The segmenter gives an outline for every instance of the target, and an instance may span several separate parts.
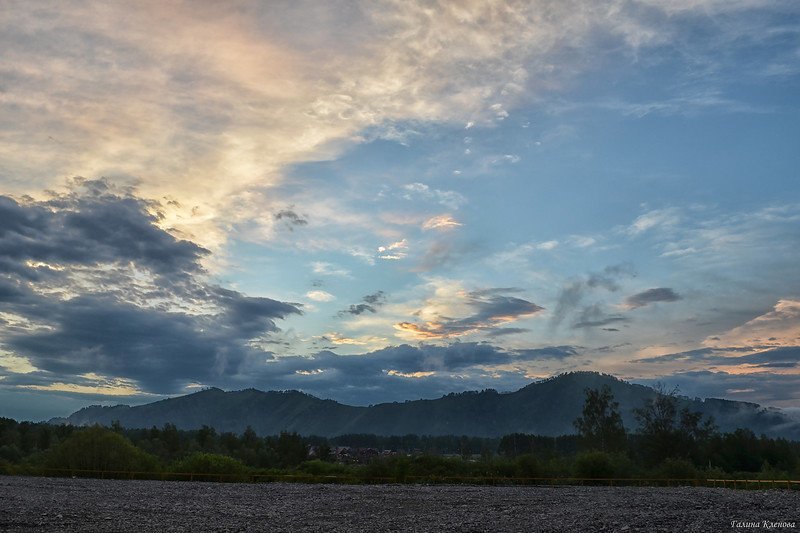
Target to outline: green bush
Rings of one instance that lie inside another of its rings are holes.
[[[790,479],[789,472],[773,467],[769,462],[765,460],[762,464],[761,470],[756,477],[757,479],[768,480],[785,480]]]
[[[598,451],[591,451],[579,454],[576,459],[574,465],[576,477],[589,479],[610,478],[615,477],[615,468],[613,460],[610,454]]]
[[[665,460],[656,468],[656,475],[661,478],[668,479],[695,479],[701,477],[700,473],[690,461],[683,459],[670,458]]]
[[[12,463],[19,463],[22,458],[22,454],[16,445],[10,444],[12,445],[6,445],[0,446],[0,460],[6,461]]]
[[[731,474],[727,472],[723,469],[717,466],[715,466],[705,470],[704,474],[707,479],[732,479]]]
[[[489,470],[483,475],[506,478],[510,478],[515,477],[517,470],[517,464],[513,461],[498,457],[491,460],[489,464]]]
[[[48,468],[59,469],[111,472],[151,472],[158,469],[158,462],[156,458],[138,449],[126,438],[110,430],[96,426],[77,431],[43,457],[44,463]]]
[[[463,464],[463,461],[459,459],[449,459],[442,457],[431,455],[423,455],[413,459],[410,465],[410,469],[409,474],[413,476],[428,477],[445,477],[463,475],[460,468]]]
[[[533,454],[524,454],[517,457],[515,463],[515,477],[524,478],[534,478],[543,477],[543,469],[538,460]]]
[[[172,472],[191,474],[198,474],[197,479],[202,480],[244,481],[247,477],[248,473],[247,467],[239,461],[233,458],[226,456],[217,454],[202,452],[196,452],[173,464]]]
[[[307,461],[301,464],[300,471],[316,476],[339,476],[348,477],[352,475],[353,469],[344,465],[327,462],[317,459],[318,460]]]

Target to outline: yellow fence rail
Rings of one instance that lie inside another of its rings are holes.
[[[665,487],[676,486],[695,486],[738,489],[777,489],[800,490],[800,481],[778,479],[675,479],[653,478],[589,478],[567,477],[499,477],[439,476],[435,475],[419,476],[401,476],[385,477],[333,475],[318,475],[302,473],[292,474],[250,474],[166,472],[91,470],[80,469],[39,469],[24,473],[28,475],[47,477],[79,477],[103,479],[154,480],[171,481],[201,481],[257,483],[283,482],[298,483],[359,484],[422,484],[518,486],[539,485],[555,486],[562,485],[629,486]]]

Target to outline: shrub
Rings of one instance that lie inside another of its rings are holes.
[[[16,445],[10,444],[12,445],[6,445],[0,446],[0,460],[1,460],[13,463],[19,463],[22,458],[22,454]]]
[[[340,476],[349,477],[352,471],[353,470],[344,465],[327,462],[317,459],[318,460],[306,461],[300,467],[301,471],[317,476]]]
[[[513,461],[499,457],[493,459],[489,464],[489,470],[485,475],[508,478],[514,477],[517,469],[517,464]]]
[[[413,476],[430,477],[442,477],[460,475],[459,468],[462,462],[461,460],[452,460],[432,455],[423,455],[413,459],[410,465],[410,470],[409,474]]]
[[[15,472],[14,471],[12,467],[12,464],[5,460],[1,458],[0,459],[0,475],[11,475]]]
[[[57,469],[80,470],[109,472],[116,471],[131,472],[135,471],[144,472],[151,472],[157,470],[158,462],[156,458],[135,447],[128,439],[110,430],[96,426],[75,432],[45,456],[44,462],[47,467]]]
[[[198,474],[198,480],[208,479],[228,481],[243,481],[247,478],[248,470],[244,464],[233,458],[226,456],[217,454],[202,452],[196,452],[173,464],[172,471],[179,473]]]
[[[683,459],[670,458],[663,461],[656,471],[658,477],[669,479],[694,479],[698,478],[700,474],[696,468],[690,461]]]
[[[537,458],[531,454],[524,454],[517,457],[515,463],[515,476],[522,478],[535,478],[543,476],[543,470]]]
[[[601,478],[611,478],[615,476],[615,469],[611,455],[605,452],[593,451],[579,454],[576,459],[574,468],[576,476],[580,478],[596,479]]]

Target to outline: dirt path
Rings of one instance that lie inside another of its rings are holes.
[[[800,492],[778,491],[741,491],[707,488],[404,486],[354,486],[290,484],[223,484],[215,483],[0,477],[0,531],[109,531],[138,533],[152,531],[315,531],[338,532],[377,531],[527,531],[768,531],[764,521],[770,522],[774,531],[800,531]],[[794,527],[779,527],[781,522],[794,522]],[[757,528],[740,522],[759,523]]]

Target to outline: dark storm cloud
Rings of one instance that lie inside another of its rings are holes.
[[[285,303],[262,297],[249,297],[238,292],[218,287],[212,287],[209,292],[209,300],[218,304],[226,312],[218,317],[222,324],[247,337],[255,337],[267,332],[277,331],[274,319],[283,318],[290,314],[299,313],[298,304]]]
[[[346,309],[339,312],[337,316],[353,315],[357,316],[366,312],[373,313],[377,313],[378,309],[386,303],[386,294],[382,291],[377,291],[377,292],[364,296],[361,303],[356,304],[352,304]]]
[[[361,404],[373,401],[389,401],[425,397],[435,397],[452,391],[485,388],[487,382],[499,390],[514,390],[531,382],[522,371],[486,371],[481,368],[564,358],[578,353],[575,347],[559,346],[525,350],[506,350],[486,343],[466,342],[441,346],[423,345],[413,346],[406,344],[388,347],[362,355],[338,355],[329,351],[322,351],[310,357],[274,357],[270,363],[263,366],[257,377],[267,388],[297,388],[318,396]]]
[[[199,261],[208,251],[192,242],[178,239],[156,226],[159,217],[151,212],[152,204],[131,196],[120,196],[102,186],[89,182],[94,195],[63,195],[44,202],[22,204],[6,196],[0,196],[0,269],[35,280],[39,277],[36,267],[28,266],[27,262],[63,265],[94,265],[102,263],[133,263],[159,274],[169,275],[201,271]]]
[[[458,336],[477,331],[483,331],[488,334],[501,329],[501,324],[538,313],[545,308],[521,298],[500,294],[510,289],[484,289],[468,293],[468,302],[474,313],[467,317],[459,319],[443,318],[434,322],[429,322],[423,325],[407,322],[396,324],[400,329],[412,332],[421,337],[430,338],[442,338]],[[516,288],[510,291],[517,292]]]
[[[562,288],[559,294],[557,303],[551,319],[552,326],[557,327],[580,306],[586,295],[599,288],[614,292],[620,289],[619,280],[636,276],[630,265],[613,265],[605,268],[601,273],[591,273],[584,279],[573,280]]]
[[[9,303],[19,301],[26,295],[26,291],[22,290],[20,283],[12,280],[8,280],[0,279],[0,305],[4,302]]]
[[[682,299],[682,297],[670,288],[653,288],[630,296],[625,299],[625,305],[632,309],[643,307],[655,302],[674,302]]]
[[[50,382],[78,383],[81,374],[95,374],[135,381],[146,392],[173,393],[188,382],[221,380],[247,372],[253,360],[263,359],[265,353],[252,345],[277,329],[276,320],[301,311],[295,305],[266,298],[249,296],[208,283],[199,260],[210,252],[191,242],[178,239],[157,226],[159,205],[136,197],[130,190],[116,189],[101,181],[76,181],[71,191],[40,202],[0,197],[0,265],[6,278],[0,280],[0,310],[20,318],[13,327],[7,323],[0,332],[0,343],[5,350],[26,358],[42,372],[16,375],[17,381],[32,380],[44,374]]]
[[[238,374],[255,354],[248,344],[253,337],[275,330],[274,320],[297,310],[285,304],[266,299],[260,302],[248,302],[241,296],[228,302],[229,307],[217,316],[196,315],[145,308],[101,296],[82,296],[63,302],[51,302],[52,308],[48,317],[54,328],[50,330],[12,334],[4,337],[4,345],[14,353],[27,357],[34,366],[51,374],[51,379],[73,381],[71,377],[88,373],[120,377],[135,380],[148,392],[173,393],[188,381],[206,381]],[[258,307],[249,314],[235,307],[243,303],[247,307]],[[253,322],[258,319],[258,328]]]

